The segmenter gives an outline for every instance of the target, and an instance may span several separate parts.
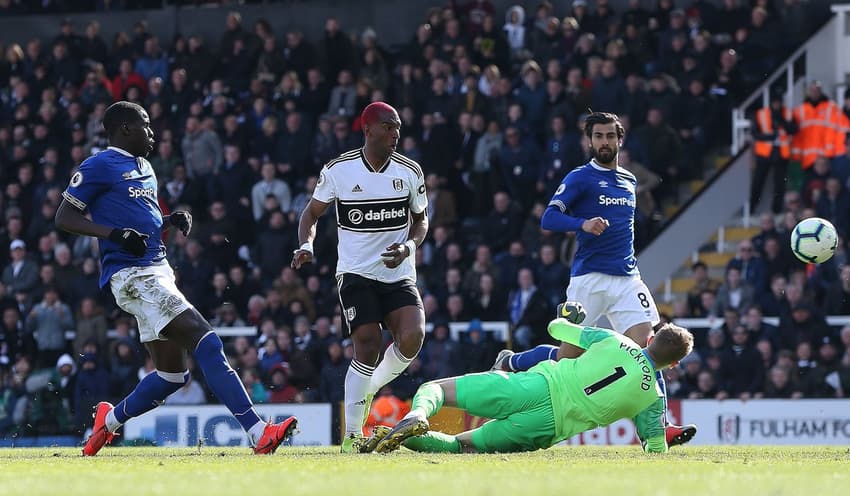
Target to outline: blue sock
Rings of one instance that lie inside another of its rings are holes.
[[[540,345],[529,350],[519,353],[510,356],[508,365],[511,370],[516,371],[526,371],[538,363],[547,360],[556,360],[559,348],[551,345]]]
[[[132,392],[128,396],[115,406],[114,411],[115,419],[122,424],[131,418],[139,416],[157,407],[167,396],[181,388],[186,382],[188,373],[167,373],[156,371],[144,377]]]
[[[667,417],[667,399],[666,384],[663,375],[662,371],[656,371],[656,378],[658,385],[660,389],[663,394],[664,406],[663,415],[662,419],[665,426],[669,423]]]
[[[206,379],[207,384],[212,390],[215,395],[230,411],[243,428],[247,432],[261,420],[236,372],[229,365],[223,351],[223,344],[219,337],[213,332],[209,332],[199,342],[193,354]]]

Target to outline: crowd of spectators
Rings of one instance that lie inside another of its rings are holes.
[[[756,236],[738,243],[735,256],[726,264],[723,281],[713,279],[705,263],[697,262],[692,267],[693,285],[686,298],[674,302],[673,317],[699,317],[723,324],[708,332],[693,355],[687,358],[685,369],[672,372],[678,396],[695,398],[810,397],[845,397],[850,395],[850,325],[835,327],[827,324],[825,315],[850,315],[850,264],[848,246],[850,214],[850,155],[830,160],[819,158],[799,189],[793,189],[785,193],[783,213],[777,217],[770,213],[760,215],[760,230]],[[805,264],[792,255],[790,237],[794,227],[801,219],[816,216],[830,220],[838,228],[840,240],[836,256],[818,266]],[[778,318],[778,326],[764,322],[764,317]]]
[[[157,9],[169,6],[203,6],[207,7],[240,3],[254,4],[290,1],[294,0],[155,0],[41,0],[37,1],[27,0],[0,0],[0,16],[12,16],[98,12],[103,12],[144,9]]]
[[[276,32],[264,19],[246,27],[238,13],[228,13],[220,39],[205,39],[191,32],[161,40],[141,21],[105,41],[95,20],[79,27],[67,20],[53,39],[29,39],[3,47],[0,65],[0,269],[0,433],[80,433],[90,420],[90,406],[97,400],[122,398],[153,366],[136,337],[135,320],[117,310],[111,295],[98,289],[97,240],[57,232],[52,220],[72,168],[107,145],[100,123],[105,107],[118,98],[138,102],[148,110],[158,145],[149,158],[159,178],[161,210],[191,209],[196,223],[191,237],[167,233],[168,257],[183,292],[216,327],[256,327],[256,333],[227,341],[227,353],[255,402],[340,401],[351,345],[340,337],[340,317],[335,294],[336,228],[332,213],[319,221],[316,263],[296,273],[287,264],[297,243],[296,224],[325,162],[363,143],[358,114],[370,101],[385,100],[398,107],[402,121],[400,152],[421,164],[428,180],[431,228],[426,244],[415,253],[426,316],[433,329],[409,370],[390,386],[396,395],[408,398],[425,379],[487,369],[501,344],[482,328],[480,321],[508,321],[521,349],[546,340],[545,324],[568,283],[574,237],[539,229],[539,218],[562,175],[588,159],[586,140],[578,130],[586,109],[620,113],[628,132],[620,162],[639,176],[638,244],[650,237],[662,204],[677,195],[677,182],[698,175],[704,153],[729,141],[729,108],[812,29],[805,9],[795,0],[776,5],[760,0],[747,8],[728,0],[720,7],[698,0],[685,11],[664,0],[649,10],[636,0],[619,14],[604,0],[591,5],[581,0],[562,10],[543,0],[531,13],[518,5],[498,13],[488,0],[475,0],[428,10],[405,45],[391,51],[372,28],[343,26],[337,18],[327,18],[324,33]],[[214,401],[193,366],[193,380],[167,401],[172,404]],[[449,322],[470,322],[460,342],[449,337]],[[0,13],[23,3],[0,0]]]

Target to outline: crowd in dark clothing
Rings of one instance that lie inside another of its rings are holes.
[[[0,432],[16,429],[26,434],[82,432],[93,400],[122,398],[154,366],[136,338],[135,320],[117,310],[111,295],[98,289],[97,241],[57,231],[52,220],[73,168],[108,145],[101,123],[105,107],[122,98],[147,108],[158,145],[149,158],[158,178],[162,212],[190,208],[196,221],[191,237],[167,233],[168,259],[186,296],[215,327],[255,327],[256,333],[227,341],[227,354],[255,401],[340,401],[351,345],[340,337],[341,324],[335,291],[336,227],[332,212],[318,223],[317,262],[296,273],[287,263],[298,243],[296,225],[324,163],[363,144],[359,114],[369,102],[383,100],[398,108],[402,124],[399,152],[420,163],[428,179],[430,233],[416,256],[426,316],[433,329],[409,371],[391,386],[406,398],[426,379],[486,369],[501,345],[479,321],[506,321],[534,344],[547,341],[545,326],[556,303],[563,298],[575,245],[574,236],[540,230],[540,216],[563,175],[589,159],[580,124],[587,109],[620,113],[628,133],[620,162],[639,176],[637,243],[647,241],[662,204],[677,193],[676,182],[697,175],[703,152],[729,142],[729,111],[800,38],[777,36],[780,28],[804,36],[810,28],[795,0],[775,9],[761,1],[747,9],[730,0],[721,9],[699,0],[683,11],[666,0],[647,10],[636,0],[618,14],[603,0],[592,6],[577,0],[566,11],[544,1],[530,14],[518,5],[497,13],[490,2],[473,0],[428,10],[406,45],[392,52],[374,31],[327,19],[324,33],[274,32],[266,20],[246,27],[237,13],[228,13],[220,39],[211,40],[186,32],[171,40],[157,39],[142,21],[106,41],[95,21],[81,27],[65,21],[55,38],[25,40],[4,47],[0,70],[0,248],[2,324],[0,328]],[[169,403],[214,401],[193,366],[193,379]],[[449,337],[450,322],[470,322],[460,342]],[[3,14],[25,2],[0,1]]]
[[[780,222],[770,213],[761,214],[759,234],[738,243],[736,255],[726,264],[724,281],[713,280],[707,265],[699,262],[692,266],[693,285],[685,299],[675,302],[672,317],[703,317],[717,324],[698,343],[697,351],[687,359],[686,375],[681,377],[682,370],[673,371],[677,384],[677,396],[698,398],[807,397],[847,397],[850,393],[850,325],[830,326],[825,319],[826,315],[850,316],[850,269],[847,222],[850,217],[850,155],[831,160],[819,158],[802,187],[803,193],[796,189],[786,192]],[[791,231],[801,219],[816,216],[833,221],[841,241],[836,254],[828,261],[818,265],[802,263],[791,252]],[[764,316],[778,319],[777,326],[764,321]]]
[[[208,7],[223,4],[228,4],[227,0],[223,2],[212,0],[41,0],[37,1],[25,0],[0,0],[0,16],[12,16],[98,12],[108,12],[143,9],[158,9],[163,7],[180,5],[185,6],[191,5]],[[239,3],[265,3],[280,2],[289,0],[248,0]]]

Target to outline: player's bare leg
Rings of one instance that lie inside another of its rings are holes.
[[[657,382],[665,398],[664,421],[665,425],[666,439],[668,446],[674,446],[684,444],[688,442],[693,438],[697,431],[696,425],[691,424],[679,426],[671,423],[667,420],[666,394],[666,384],[661,371],[657,371],[656,376]],[[644,322],[632,326],[625,331],[624,335],[630,338],[642,347],[646,347],[650,337],[654,332],[650,323]]]
[[[365,440],[362,430],[373,395],[370,391],[372,376],[381,351],[382,341],[380,325],[376,323],[361,324],[353,330],[351,335],[354,351],[354,356],[345,378],[344,409],[345,433],[340,451],[348,453],[355,453],[359,452]]]
[[[565,343],[560,348],[552,345],[543,344],[517,354],[507,349],[500,352],[490,370],[511,372],[528,370],[539,362],[546,360],[559,360],[563,358],[576,358],[583,353],[582,349]],[[581,324],[587,317],[586,311],[580,302],[570,301],[565,301],[556,306],[556,318],[562,318],[572,323]]]
[[[654,333],[652,326],[649,322],[637,324],[630,327],[623,334],[636,342],[642,348],[647,346],[648,339]]]
[[[576,346],[569,343],[562,342],[558,350],[557,359],[559,360],[565,358],[576,358],[580,356],[584,351],[584,350]]]

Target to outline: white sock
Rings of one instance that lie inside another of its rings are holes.
[[[416,355],[410,358],[405,357],[400,351],[396,343],[393,343],[385,352],[382,360],[375,369],[372,376],[369,392],[375,394],[382,387],[390,382],[406,370],[410,363]]]
[[[116,419],[114,412],[114,408],[112,408],[107,414],[105,419],[105,423],[106,427],[109,432],[114,433],[120,428],[122,424]]]
[[[250,428],[248,432],[250,443],[254,447],[262,435],[267,424],[267,423],[263,421],[259,421]]]
[[[365,404],[369,391],[371,378],[375,368],[353,359],[348,369],[345,379],[345,391],[344,395],[345,411],[345,423],[346,435],[351,434],[362,434],[362,427],[364,422],[365,410]]]

